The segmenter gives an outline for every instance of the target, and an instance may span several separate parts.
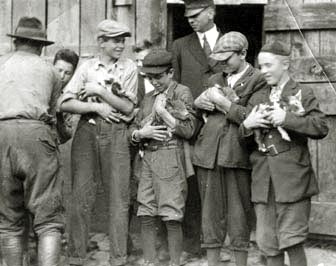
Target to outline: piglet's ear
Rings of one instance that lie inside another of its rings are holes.
[[[295,97],[301,101],[302,97],[302,94],[300,89],[295,96]]]

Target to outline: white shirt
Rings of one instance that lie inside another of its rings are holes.
[[[212,28],[205,32],[196,32],[199,39],[200,43],[203,49],[204,43],[204,39],[203,41],[204,35],[205,35],[208,42],[210,46],[211,50],[213,50],[219,36],[219,32],[217,29],[216,25],[215,24]]]
[[[240,72],[235,74],[232,74],[227,77],[228,85],[232,88],[233,88],[237,81],[242,77],[249,67],[249,64],[247,64],[245,68]]]

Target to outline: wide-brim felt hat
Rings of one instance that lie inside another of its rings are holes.
[[[214,6],[214,1],[212,0],[186,0],[184,1],[185,5],[185,11],[184,16],[187,17],[191,17],[196,15],[203,11],[205,9],[211,6]]]
[[[47,36],[46,31],[43,27],[41,21],[35,17],[21,17],[19,21],[14,33],[8,33],[7,36],[15,38],[27,39],[36,41],[41,43],[46,46],[53,44],[54,42],[47,39]]]

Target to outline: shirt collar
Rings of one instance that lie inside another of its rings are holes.
[[[291,78],[287,77],[285,79],[280,82],[280,83],[275,86],[271,86],[273,87],[271,88],[278,87],[281,89],[281,92],[289,81],[290,79]]]
[[[117,69],[123,70],[124,68],[123,64],[122,63],[121,59],[119,59],[114,63],[107,66],[104,62],[101,61],[100,57],[97,57],[97,60],[94,65],[94,69],[97,71],[98,71],[100,67],[104,67],[104,68],[108,69],[115,68],[113,69],[119,68]]]
[[[215,24],[212,28],[205,32],[196,32],[202,46],[203,48],[203,41],[204,35],[205,35],[210,45],[213,47],[216,42],[218,38],[219,34],[218,30],[216,25]],[[211,47],[212,49],[214,48],[212,47]]]

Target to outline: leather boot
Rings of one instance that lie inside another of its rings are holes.
[[[6,265],[15,266],[22,266],[23,264],[23,241],[22,237],[2,237],[1,235],[1,244],[0,242],[1,253],[6,264]]]
[[[61,233],[59,232],[48,232],[40,235],[38,241],[39,239],[38,246],[38,265],[41,266],[59,266],[60,261],[61,245]]]

